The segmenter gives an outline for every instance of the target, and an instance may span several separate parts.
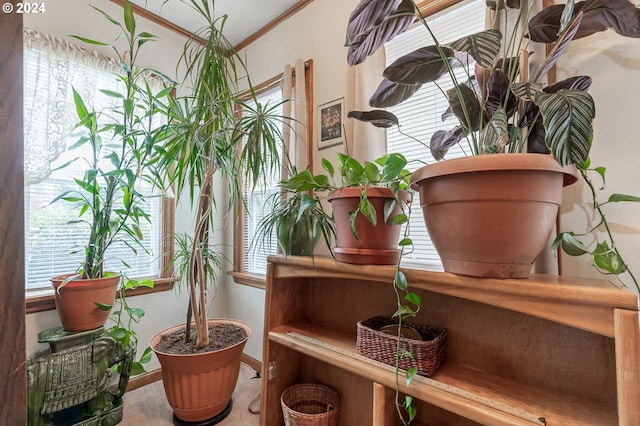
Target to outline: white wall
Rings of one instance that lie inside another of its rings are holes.
[[[593,144],[591,152],[592,166],[606,166],[607,185],[605,189],[598,192],[598,199],[604,203],[613,192],[640,196],[640,170],[638,166],[640,151],[638,122],[640,114],[636,99],[640,91],[640,40],[621,37],[610,30],[590,37],[572,42],[567,53],[560,61],[558,79],[580,74],[592,76],[593,82],[590,91],[595,101],[596,109]],[[620,252],[638,279],[640,279],[640,259],[637,255],[640,251],[640,203],[614,203],[604,207]],[[562,227],[564,231],[585,232],[588,219],[593,226],[592,210],[588,204],[591,198],[586,185],[580,182],[567,188],[562,209]],[[563,274],[584,277],[602,278],[585,255],[577,258],[563,255],[561,259]],[[635,287],[629,277],[622,277],[628,286]],[[602,184],[596,174],[594,180],[597,189]],[[600,231],[600,238],[606,236]]]

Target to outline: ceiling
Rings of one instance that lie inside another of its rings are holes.
[[[308,2],[303,0],[215,0],[215,16],[220,17],[224,15],[228,16],[223,32],[232,45],[236,46],[292,9]],[[173,24],[192,33],[204,25],[202,19],[191,5],[191,0],[129,0],[137,5]],[[202,0],[196,0],[197,4]]]

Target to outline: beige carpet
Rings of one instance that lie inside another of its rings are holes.
[[[173,425],[173,413],[166,399],[161,380],[124,394],[124,417],[120,425],[131,426],[168,426]],[[259,393],[262,381],[256,377],[256,372],[249,366],[242,364],[238,381],[233,397],[233,408],[228,417],[218,424],[222,426],[251,426],[259,424],[259,414],[253,414],[248,410],[249,405]]]

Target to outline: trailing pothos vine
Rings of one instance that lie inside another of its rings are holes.
[[[401,262],[404,255],[413,251],[413,240],[409,237],[410,230],[411,202],[403,206],[404,231],[403,236],[399,243],[400,249],[400,257],[397,263],[394,278],[393,286],[396,297],[396,310],[392,316],[398,320],[396,343],[396,363],[395,402],[397,413],[404,426],[411,424],[417,413],[416,405],[414,399],[409,395],[405,395],[403,400],[401,400],[400,389],[400,362],[404,357],[413,358],[412,352],[402,350],[401,345],[402,330],[403,322],[409,318],[415,317],[421,308],[421,297],[417,294],[410,291],[407,279],[404,273],[401,269]],[[404,379],[407,386],[409,386],[418,371],[416,367],[411,367],[406,371]]]
[[[596,215],[597,223],[584,233],[578,234],[571,232],[563,232],[558,235],[552,245],[554,256],[560,246],[566,254],[573,256],[589,255],[592,259],[594,267],[600,272],[606,275],[614,275],[620,284],[628,287],[620,276],[626,273],[634,283],[636,289],[640,294],[640,285],[637,279],[623,258],[618,249],[609,224],[603,209],[607,204],[622,202],[640,202],[640,197],[625,194],[613,193],[604,203],[598,200],[597,191],[606,188],[605,167],[591,167],[589,158],[586,162],[576,165],[577,169],[590,191],[593,210]],[[600,228],[604,229],[607,237],[602,241],[596,242],[595,248],[591,249],[580,239],[593,234]],[[603,182],[598,190],[590,177],[593,173],[597,174]]]

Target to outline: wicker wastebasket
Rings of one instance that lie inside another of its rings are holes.
[[[326,385],[314,383],[303,383],[291,386],[284,390],[281,396],[281,403],[285,425],[288,426],[333,426],[337,425],[339,404],[339,395],[336,390]]]

